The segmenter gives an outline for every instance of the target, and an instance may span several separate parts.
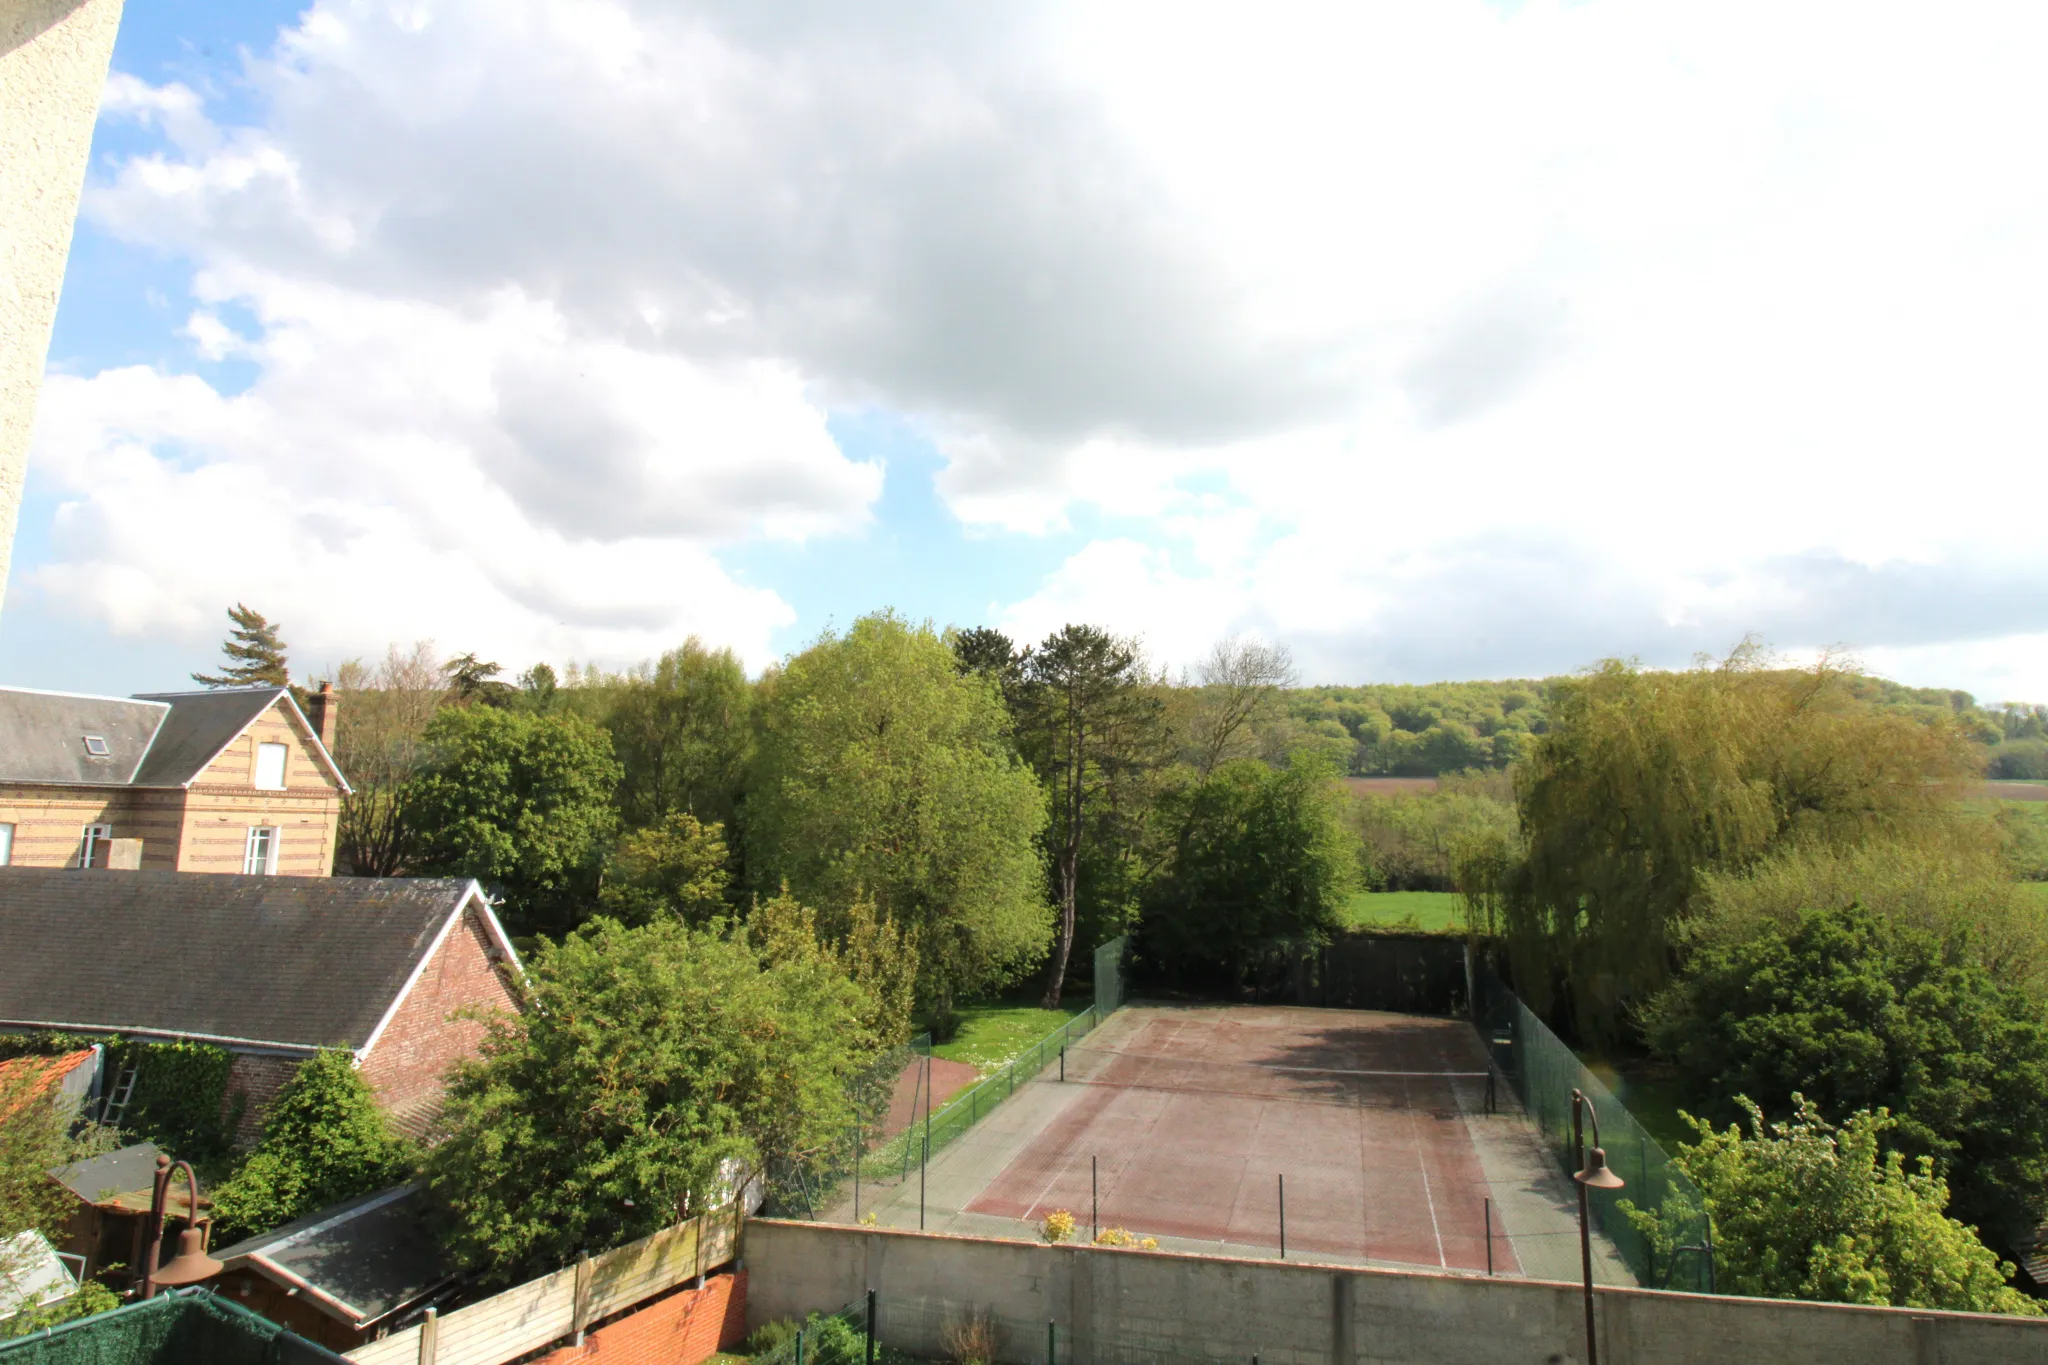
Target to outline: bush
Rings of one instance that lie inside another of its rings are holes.
[[[1712,1221],[1719,1291],[1761,1297],[2031,1315],[2041,1314],[2040,1306],[2005,1282],[2014,1271],[1982,1244],[1971,1229],[1944,1214],[1949,1192],[1925,1156],[1909,1171],[1900,1152],[1879,1153],[1879,1137],[1893,1125],[1883,1111],[1859,1111],[1838,1128],[1825,1121],[1803,1097],[1794,1095],[1791,1121],[1769,1125],[1756,1105],[1742,1100],[1751,1134],[1731,1125],[1724,1133],[1693,1119],[1700,1140],[1680,1147],[1674,1161],[1702,1192]],[[1625,1213],[1665,1256],[1673,1250],[1672,1228],[1692,1223],[1696,1209],[1669,1207],[1661,1218],[1623,1203]]]
[[[1958,1216],[2007,1240],[2039,1223],[2048,1186],[2048,1025],[2040,1005],[2022,991],[2000,987],[1969,953],[1967,935],[1944,939],[1853,905],[1805,910],[1790,925],[1774,921],[1747,941],[1709,945],[1697,952],[1681,978],[1653,1003],[1646,1020],[1652,1046],[1679,1065],[1710,1115],[1729,1115],[1745,1096],[1782,1111],[1800,1094],[1811,1098],[1814,1113],[1841,1121],[1859,1110],[1887,1108],[1897,1144],[1909,1155],[1932,1158],[1949,1180]]]
[[[300,1066],[273,1101],[262,1140],[237,1172],[213,1192],[217,1235],[225,1241],[255,1235],[338,1202],[382,1189],[406,1179],[416,1166],[412,1144],[393,1134],[347,1050],[326,1050]]]
[[[2004,743],[1993,750],[1987,776],[1995,780],[2048,780],[2048,740],[2017,740]]]

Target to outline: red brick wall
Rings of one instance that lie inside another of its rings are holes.
[[[448,1071],[456,1061],[473,1055],[486,1030],[481,1020],[449,1018],[457,1009],[472,1005],[509,1011],[516,1009],[514,995],[491,956],[488,932],[472,907],[431,958],[397,1013],[362,1064],[362,1074],[397,1127],[412,1136],[421,1136],[437,1117]]]
[[[249,1147],[260,1139],[263,1119],[276,1095],[304,1059],[297,1057],[235,1053],[232,1058],[226,1090],[225,1103],[231,1113],[237,1094],[243,1098],[243,1109],[233,1138],[237,1147]]]
[[[595,1361],[605,1365],[699,1365],[721,1350],[735,1350],[745,1339],[746,1273],[740,1272],[707,1277],[703,1290],[685,1289],[627,1314],[586,1335],[582,1347],[563,1347],[542,1358],[542,1365],[567,1365],[571,1362]]]

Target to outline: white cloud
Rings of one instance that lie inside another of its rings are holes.
[[[1003,7],[674,5],[664,0],[323,0],[248,72],[266,113],[257,127],[215,128],[190,90],[116,77],[107,108],[164,130],[164,150],[120,162],[89,196],[94,222],[199,263],[210,304],[187,327],[201,353],[254,361],[254,390],[176,408],[199,432],[148,423],[182,386],[103,376],[64,401],[91,413],[110,406],[174,480],[231,468],[298,510],[314,480],[259,465],[345,464],[322,515],[474,561],[477,601],[505,604],[507,633],[619,647],[680,623],[608,625],[609,578],[635,555],[689,559],[703,620],[776,614],[716,570],[720,546],[855,527],[876,499],[880,474],[832,451],[818,414],[831,405],[882,406],[921,423],[947,458],[938,491],[969,528],[1033,536],[1098,522],[1107,528],[1046,581],[1007,592],[1018,629],[1078,614],[1141,630],[1174,656],[1234,626],[1289,639],[1324,675],[1537,671],[1617,652],[1681,658],[1758,628],[1789,648],[1844,640],[1918,667],[1989,668],[1965,645],[2048,630],[2048,554],[1999,493],[2048,446],[2037,378],[2048,365],[2048,182],[2028,173],[2048,101],[2031,59],[2048,19],[2017,3],[1908,8],[1611,0],[1231,7],[1138,0]],[[178,572],[91,531],[116,492],[85,474],[52,587],[120,596],[122,567],[166,585]],[[111,436],[45,436],[45,465],[115,459]],[[257,334],[223,318],[230,303],[254,312]]]

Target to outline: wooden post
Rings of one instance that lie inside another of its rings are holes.
[[[430,1306],[426,1309],[420,1328],[418,1343],[417,1365],[435,1365],[438,1341],[438,1309]]]
[[[575,1263],[572,1317],[573,1346],[582,1346],[589,1319],[592,1263],[589,1253],[583,1252]]]

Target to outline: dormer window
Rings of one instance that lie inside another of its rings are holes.
[[[104,737],[95,735],[87,735],[82,738],[87,755],[98,757],[105,757],[110,755],[110,748],[107,741]]]

